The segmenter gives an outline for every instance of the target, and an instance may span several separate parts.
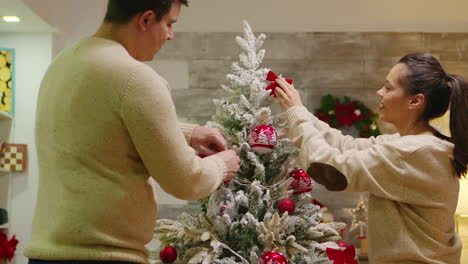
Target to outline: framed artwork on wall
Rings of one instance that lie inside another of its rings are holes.
[[[14,49],[4,48],[0,47],[0,111],[8,113],[12,115],[14,114],[14,98],[15,76],[15,53]]]

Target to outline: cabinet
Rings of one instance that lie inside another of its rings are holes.
[[[11,217],[10,209],[11,207],[11,179],[12,175],[10,171],[2,168],[0,168],[0,231],[8,231],[9,225],[9,220]],[[11,115],[7,113],[0,111],[0,144],[4,143],[8,140],[11,130],[13,119]]]

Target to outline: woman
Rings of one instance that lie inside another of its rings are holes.
[[[310,175],[330,190],[342,190],[354,192],[370,192],[368,218],[369,258],[371,263],[387,264],[394,263],[460,263],[461,241],[455,232],[454,215],[457,204],[459,185],[459,177],[467,173],[468,153],[468,89],[466,83],[462,77],[446,73],[438,61],[429,54],[406,54],[390,71],[383,86],[377,93],[380,98],[379,113],[380,120],[394,124],[399,134],[381,136],[367,139],[354,139],[349,136],[343,136],[340,131],[333,129],[307,111],[294,87],[282,79],[275,80],[281,89],[275,89],[280,105],[286,112],[290,127],[290,137],[300,150],[299,159],[300,165],[311,170]],[[442,116],[450,106],[451,115],[450,124],[451,138],[446,137],[429,125],[429,120]]]

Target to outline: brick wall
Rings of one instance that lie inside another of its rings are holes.
[[[264,46],[266,54],[263,66],[294,80],[296,88],[300,90],[305,105],[311,110],[317,108],[321,96],[328,93],[338,96],[346,95],[359,99],[372,109],[377,110],[378,98],[375,93],[383,84],[388,71],[399,58],[407,53],[420,52],[430,53],[439,58],[447,71],[468,77],[468,34],[400,33],[268,33]],[[168,42],[151,65],[170,82],[179,117],[184,121],[203,124],[210,120],[214,110],[212,99],[221,97],[223,93],[219,85],[225,82],[225,75],[230,72],[230,66],[233,61],[237,61],[240,50],[235,41],[236,33],[177,33],[175,39]],[[360,194],[331,192],[317,185],[313,194],[328,207],[338,220],[350,223],[351,217],[342,209],[355,206]],[[193,205],[173,205],[170,199],[165,199],[160,207],[160,218],[173,217],[183,210],[193,210]],[[379,124],[384,133],[395,132],[390,125]]]

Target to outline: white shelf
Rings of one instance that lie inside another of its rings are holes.
[[[4,168],[0,168],[0,174],[5,174],[11,172],[11,171]]]
[[[12,115],[6,112],[2,111],[0,111],[0,121],[5,120],[11,120],[13,119]]]
[[[0,230],[4,229],[8,229],[9,227],[9,223],[5,223],[7,224],[0,225]]]

